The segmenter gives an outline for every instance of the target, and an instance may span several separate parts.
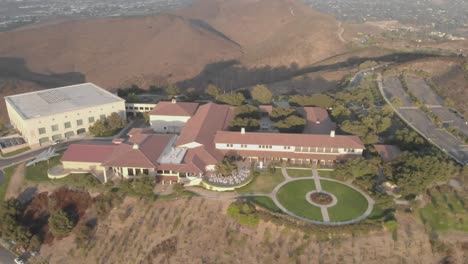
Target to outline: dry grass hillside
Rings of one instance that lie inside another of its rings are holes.
[[[80,72],[84,74],[87,80],[109,88],[136,83],[144,86],[147,82],[154,83],[159,79],[184,78],[195,75],[208,63],[221,60],[235,58],[241,54],[239,47],[205,29],[193,25],[185,19],[174,15],[162,15],[158,16],[123,18],[111,18],[73,21],[32,29],[12,32],[0,33],[0,56],[21,57],[25,59],[29,68],[34,72],[46,73],[67,72]]]
[[[337,34],[338,24],[334,18],[315,11],[300,1],[288,0],[242,0],[238,1],[220,0],[198,0],[189,8],[179,11],[182,16],[205,21],[217,30],[222,32],[231,39],[242,46],[244,53],[241,59],[243,63],[249,66],[267,65],[274,66],[296,63],[301,66],[308,65],[342,52],[346,49],[344,43],[340,42]]]
[[[342,52],[346,49],[337,36],[337,23],[333,18],[316,12],[298,1],[282,0],[237,1],[219,0],[201,0],[188,7],[174,13],[154,16],[76,20],[27,27],[23,29],[10,32],[0,33],[0,57],[19,57],[25,59],[27,67],[33,72],[44,74],[71,72],[83,73],[88,80],[110,89],[136,84],[145,87],[167,81],[174,82],[197,76],[207,64],[235,59],[241,61],[244,66],[251,67],[262,65],[283,65],[288,66],[292,64],[307,65]]]
[[[368,264],[395,263],[438,263],[445,256],[432,251],[431,245],[422,225],[409,215],[399,215],[400,225],[397,236],[392,238],[391,232],[378,232],[366,235],[340,238],[332,238],[326,241],[320,241],[298,229],[262,221],[255,228],[240,226],[237,222],[225,214],[229,201],[219,201],[196,198],[162,202],[148,202],[127,198],[122,204],[112,211],[105,221],[98,224],[94,246],[87,255],[75,248],[73,236],[60,240],[55,240],[52,244],[42,247],[41,255],[49,259],[51,263],[206,263],[364,263]],[[450,239],[451,243],[455,243],[451,254],[453,263],[463,263],[463,253],[459,239]]]

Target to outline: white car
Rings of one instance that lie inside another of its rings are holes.
[[[18,264],[23,264],[26,262],[20,257],[18,257],[14,259],[15,263]]]

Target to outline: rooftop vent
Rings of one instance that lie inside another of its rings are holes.
[[[241,128],[241,134],[245,134],[245,128]]]
[[[171,102],[172,103],[174,104],[178,102],[177,101],[176,99],[172,99]]]
[[[335,130],[331,130],[330,135],[330,137],[335,137]]]
[[[134,144],[133,147],[134,150],[138,150],[139,149],[139,145],[138,144]]]

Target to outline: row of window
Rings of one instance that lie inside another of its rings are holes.
[[[39,143],[42,144],[49,142],[50,140],[54,141],[64,139],[62,138],[66,138],[67,139],[72,137],[75,136],[75,132],[73,131],[69,131],[63,134],[55,134],[50,137],[43,137],[39,138]],[[86,132],[86,130],[85,128],[81,128],[76,131],[76,134],[81,134]]]
[[[45,134],[47,133],[47,129],[44,127],[40,127],[42,128],[38,128],[38,131],[39,135]],[[63,123],[64,129],[68,129],[72,127],[72,125],[70,121]],[[59,131],[59,125],[57,124],[51,126],[51,131],[54,132]],[[96,121],[95,117],[89,117],[88,120],[88,124],[91,125]],[[83,119],[79,119],[77,120],[76,121],[76,126],[83,126],[84,122],[83,123]],[[100,115],[100,119],[102,120],[105,119],[106,116],[104,115]]]
[[[150,107],[137,107],[127,106],[126,109],[129,110],[134,110],[149,111],[153,109]]]
[[[330,153],[339,153],[338,148],[331,148],[311,147],[295,147],[295,151],[298,152],[310,152],[315,153],[313,152]],[[258,148],[263,149],[272,149],[272,145],[258,145]],[[343,150],[348,153],[352,153],[356,152],[356,150],[351,148],[347,149]],[[233,148],[235,144],[226,144],[227,149],[228,148]],[[285,150],[290,150],[292,146],[283,146],[284,151]],[[240,144],[240,148],[247,148],[248,145],[244,144]]]

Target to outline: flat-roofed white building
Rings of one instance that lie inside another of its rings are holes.
[[[89,127],[98,119],[102,119],[114,112],[118,113],[122,118],[126,118],[125,107],[125,100],[91,83],[85,83],[76,85],[38,91],[10,96],[5,97],[7,109],[11,124],[21,133],[29,145],[34,145],[43,144],[50,141],[68,138],[87,132]]]

